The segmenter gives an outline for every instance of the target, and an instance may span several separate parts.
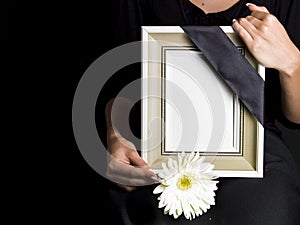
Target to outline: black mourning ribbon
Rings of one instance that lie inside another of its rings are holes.
[[[182,26],[182,28],[196,46],[204,55],[213,67],[239,98],[247,108],[262,125],[264,125],[264,81],[260,76],[256,70],[244,57],[219,26]]]

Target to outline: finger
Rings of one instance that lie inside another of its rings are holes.
[[[252,25],[253,23],[253,26],[257,29],[261,26],[262,22],[262,21],[252,16],[247,16],[246,18]]]
[[[253,39],[249,33],[245,30],[243,26],[240,25],[239,21],[238,21],[235,19],[234,18],[232,26],[235,31],[241,38],[245,43],[250,43],[254,40]]]
[[[135,187],[149,185],[156,184],[161,182],[159,178],[156,176],[148,176],[141,178],[134,178],[129,176],[125,176],[116,174],[112,177],[110,177],[110,180],[115,183],[118,183],[119,185],[128,186],[133,186]]]
[[[269,13],[264,12],[260,11],[255,11],[251,13],[251,17],[252,16],[260,20],[265,20],[271,16],[271,14]]]
[[[133,180],[137,184],[135,185],[139,185],[152,182],[152,184],[155,180],[155,182],[159,181],[155,174],[151,171],[150,171],[148,167],[134,167],[131,165],[126,164],[119,161],[115,159],[116,160],[113,160],[109,163],[107,171],[107,175],[110,179],[119,183],[123,183],[127,185],[132,185]]]
[[[132,164],[136,166],[143,167],[148,166],[148,165],[140,156],[137,151],[132,151],[131,153],[130,151],[129,158],[129,159],[131,163]]]
[[[142,167],[135,167],[133,166],[120,161],[121,160],[115,159],[111,159],[111,160],[108,165],[107,173],[112,176],[123,176],[133,178],[142,178],[147,176],[147,172],[148,168]]]
[[[241,27],[245,30],[245,33],[248,33],[251,37],[252,40],[254,40],[257,35],[257,31],[256,27],[245,18],[242,18],[238,19],[238,22]]]
[[[246,5],[249,9],[249,10],[253,12],[254,11],[259,11],[269,13],[269,12],[266,7],[262,6],[258,6],[252,3],[246,3]]]

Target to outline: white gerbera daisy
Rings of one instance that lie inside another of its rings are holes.
[[[164,208],[164,213],[171,215],[176,219],[183,213],[186,218],[191,220],[204,213],[206,213],[210,206],[215,204],[215,192],[217,189],[217,185],[218,181],[214,180],[218,177],[213,172],[214,165],[204,162],[204,157],[200,157],[200,153],[194,153],[186,154],[183,152],[178,154],[176,160],[169,158],[168,163],[163,163],[162,165],[163,171],[159,175],[162,179],[161,184],[156,187],[152,193],[161,195],[158,198],[159,201],[158,208]]]

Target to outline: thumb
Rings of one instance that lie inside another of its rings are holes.
[[[249,10],[253,12],[255,11],[259,11],[267,13],[269,13],[268,9],[266,7],[262,6],[258,6],[252,3],[246,3],[246,5],[249,9]]]
[[[130,155],[129,154],[129,159],[131,163],[132,164],[139,167],[147,167],[148,165],[140,156],[137,151],[132,151]]]

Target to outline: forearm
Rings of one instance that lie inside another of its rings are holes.
[[[280,79],[282,91],[282,110],[286,118],[292,122],[296,123],[300,123],[300,55],[299,51],[295,53],[290,62],[292,62],[289,67],[285,68],[285,69],[280,71]]]
[[[105,111],[106,122],[107,132],[107,138],[113,138],[120,135],[125,136],[129,134],[130,133],[129,120],[129,114],[131,109],[133,105],[132,102],[127,99],[118,97],[119,98],[114,98],[109,101],[106,106]]]
[[[111,143],[119,134],[118,134],[117,130],[114,129],[112,124],[113,124],[111,116],[112,108],[114,100],[115,99],[111,99],[106,105],[105,112],[106,128],[107,126],[106,135],[107,143]]]
[[[106,105],[105,112],[105,117],[107,129],[111,128],[112,126],[112,122],[111,113],[114,100],[115,99],[111,99]]]

